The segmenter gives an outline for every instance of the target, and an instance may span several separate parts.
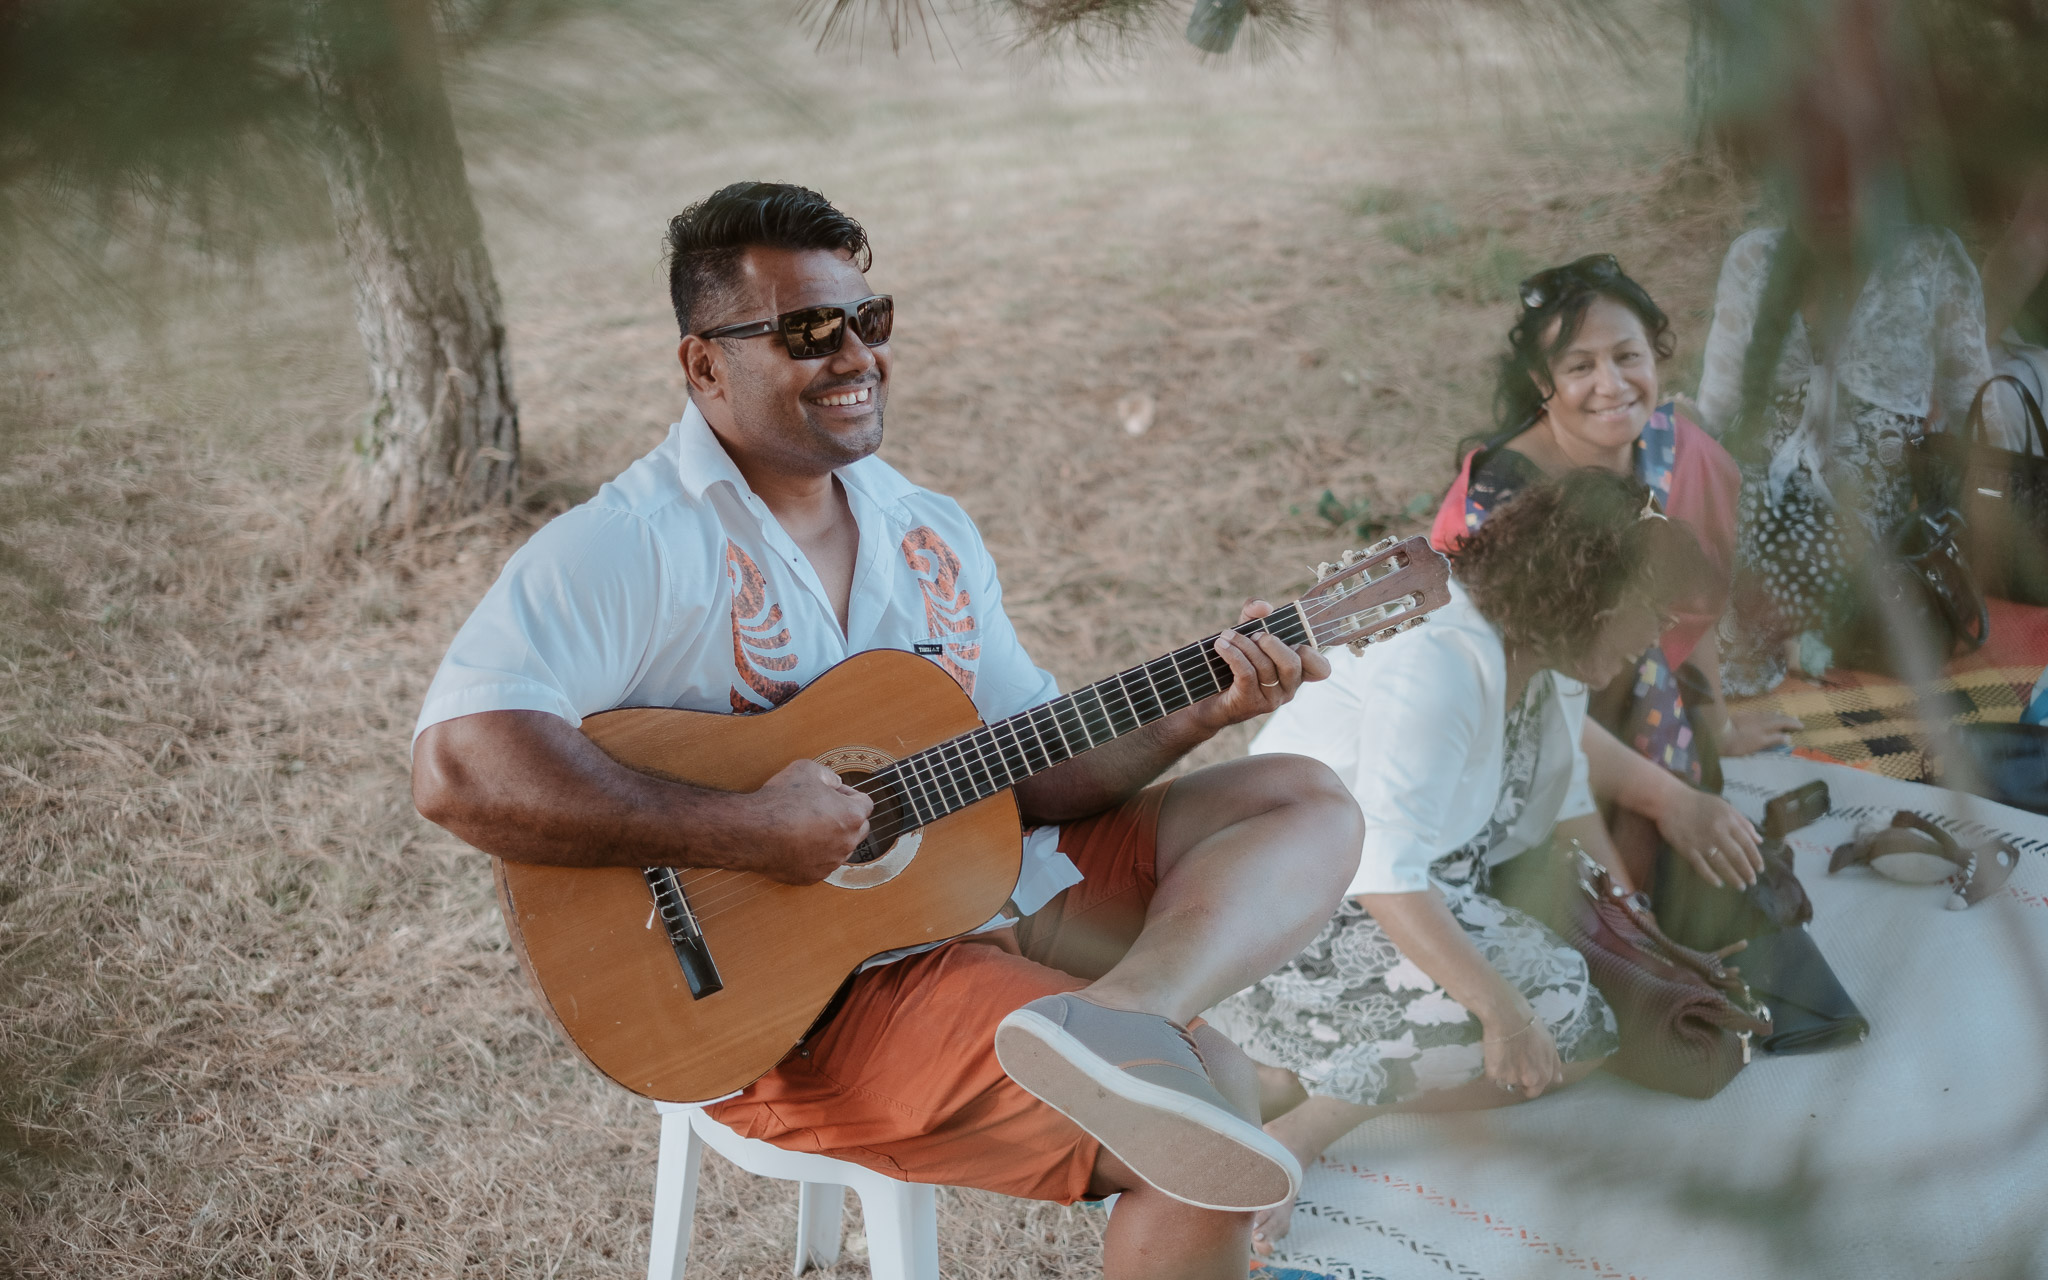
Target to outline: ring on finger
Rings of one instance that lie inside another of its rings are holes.
[[[1511,1093],[1519,1092],[1519,1086],[1510,1081],[1497,1080],[1495,1083],[1498,1088],[1504,1092]]]
[[[1281,682],[1278,680],[1269,682],[1265,681],[1260,681],[1259,683],[1261,687],[1277,687]]]

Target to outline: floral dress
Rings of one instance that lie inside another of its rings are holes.
[[[1206,1019],[1259,1063],[1291,1070],[1310,1094],[1370,1105],[1390,1105],[1470,1082],[1484,1073],[1480,1022],[1398,949],[1373,917],[1348,896],[1314,941],[1279,971],[1207,1012]],[[1431,865],[1431,883],[1489,965],[1518,988],[1548,1028],[1565,1062],[1597,1060],[1619,1046],[1614,1015],[1590,981],[1583,957],[1542,924],[1486,895],[1488,851],[1517,823],[1536,775],[1544,710],[1556,686],[1539,678],[1508,716],[1501,791],[1490,819],[1477,836]],[[1521,856],[1547,856],[1541,847]]]
[[[1959,240],[1945,229],[1906,228],[1870,271],[1831,354],[1819,347],[1799,316],[1792,317],[1771,388],[1758,448],[1743,460],[1734,605],[1722,638],[1723,688],[1736,695],[1766,692],[1785,676],[1784,642],[1797,638],[1816,665],[1825,665],[1827,633],[1846,619],[1856,603],[1855,566],[1874,550],[1887,547],[1914,504],[1906,454],[1915,441],[1940,425],[1931,419],[1937,405],[1955,427],[1991,372],[1980,280]],[[1740,415],[1744,367],[1782,231],[1763,227],[1738,237],[1723,263],[1699,389],[1704,427],[1718,435],[1732,429]],[[1987,405],[1986,426],[1994,441],[2014,448],[2012,428],[1995,402]]]

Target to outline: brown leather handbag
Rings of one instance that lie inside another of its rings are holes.
[[[1584,956],[1592,980],[1616,1014],[1621,1046],[1606,1066],[1609,1071],[1647,1087],[1696,1098],[1713,1097],[1752,1057],[1752,1040],[1771,1035],[1768,1009],[1719,957],[1682,946],[1665,935],[1639,897],[1622,891],[1598,862],[1574,842],[1528,852],[1496,869],[1492,888],[1508,903],[1538,917]],[[1504,882],[1499,872],[1532,857],[1545,869]]]

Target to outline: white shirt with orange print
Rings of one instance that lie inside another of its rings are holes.
[[[413,735],[438,722],[491,710],[541,710],[579,725],[585,716],[620,707],[671,707],[711,712],[749,712],[777,706],[832,666],[858,652],[885,647],[923,653],[955,677],[990,722],[1056,697],[1056,680],[1030,660],[1003,610],[998,575],[973,522],[955,501],[913,484],[875,456],[836,471],[860,531],[846,630],[842,633],[828,594],[803,553],[745,481],[694,404],[661,443],[580,505],[550,522],[514,554],[456,636],[431,683]],[[1057,828],[1041,828],[1028,835],[1013,904],[1027,915],[1083,877],[1057,847]]]

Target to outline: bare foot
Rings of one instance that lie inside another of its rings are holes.
[[[1311,1096],[1264,1126],[1267,1134],[1281,1142],[1300,1164],[1305,1176],[1329,1145],[1362,1122],[1389,1109],[1378,1106],[1345,1102],[1332,1097]],[[1295,1204],[1294,1200],[1273,1209],[1254,1214],[1252,1248],[1259,1257],[1269,1256],[1289,1232]]]
[[[1276,1249],[1279,1241],[1289,1234],[1296,1200],[1290,1199],[1283,1204],[1255,1213],[1252,1231],[1252,1246],[1254,1254],[1259,1257],[1269,1257]],[[1286,1144],[1302,1168],[1304,1177],[1321,1156],[1321,1146],[1306,1150],[1291,1142]],[[1282,1135],[1273,1132],[1273,1126],[1267,1125],[1267,1132],[1276,1138]]]
[[[1284,1204],[1256,1213],[1253,1221],[1252,1250],[1255,1255],[1262,1258],[1271,1256],[1277,1246],[1278,1241],[1286,1236],[1291,1228],[1291,1217],[1296,1203],[1291,1198]]]

